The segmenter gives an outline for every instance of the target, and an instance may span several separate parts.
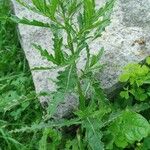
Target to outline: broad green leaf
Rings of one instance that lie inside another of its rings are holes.
[[[150,132],[150,125],[146,119],[141,115],[137,113],[127,110],[123,112],[122,113],[120,117],[119,117],[110,125],[109,129],[111,133],[114,137],[114,141],[117,146],[121,148],[124,148],[128,146],[128,144],[132,144],[137,141],[141,141],[143,138],[147,137]]]
[[[130,90],[130,93],[132,93],[136,100],[141,101],[145,101],[148,97],[147,93],[146,93],[145,89],[143,89],[139,87],[139,88],[134,89]]]
[[[140,69],[138,70],[138,74],[139,76],[143,76],[147,75],[150,70],[149,67],[145,66],[147,65],[142,65]]]
[[[127,91],[122,91],[120,94],[121,97],[127,99],[129,99],[129,92]]]
[[[147,57],[146,60],[146,62],[149,66],[150,64],[150,57]]]
[[[126,73],[122,74],[121,74],[119,78],[119,81],[122,82],[127,82],[129,80],[130,76],[130,74]]]
[[[128,65],[124,67],[124,71],[130,73],[132,73],[136,71],[140,70],[141,66],[140,64],[135,63],[132,63],[128,64]]]
[[[145,138],[142,144],[140,144],[140,147],[136,150],[149,150],[150,148],[150,136],[149,136]]]

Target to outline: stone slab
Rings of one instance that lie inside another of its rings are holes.
[[[101,47],[104,47],[105,51],[101,61],[101,63],[105,64],[105,67],[103,71],[99,73],[99,79],[101,80],[103,88],[110,92],[115,88],[117,83],[118,77],[122,71],[122,68],[129,63],[134,62],[139,62],[146,58],[145,57],[150,55],[150,0],[118,0],[114,8],[114,11],[111,18],[111,24],[106,29],[101,38],[96,41],[90,45],[92,53],[96,53]],[[53,65],[51,64],[41,57],[39,53],[33,48],[32,43],[40,44],[44,48],[45,48],[50,52],[52,52],[52,47],[53,43],[51,39],[51,32],[45,28],[35,27],[24,25],[18,25],[19,35],[20,33],[21,44],[23,48],[25,53],[31,69],[35,67],[48,67]],[[42,71],[32,71],[33,78],[36,90],[37,93],[44,92],[55,91],[56,88],[54,84],[50,79],[51,78],[56,79],[57,71],[51,71],[46,70]],[[29,19],[36,19],[41,20],[47,22],[47,18],[45,18],[30,11],[25,8],[21,7],[15,0],[12,0],[15,14],[19,17],[25,17]],[[70,111],[76,107],[77,103],[71,97],[67,102],[65,102],[58,108],[58,112],[59,116],[62,116]],[[105,0],[97,0],[97,5],[101,5],[104,4]],[[84,63],[84,56],[79,65],[79,69]],[[41,97],[41,102],[48,100],[44,97]],[[145,44],[140,44],[141,39]]]

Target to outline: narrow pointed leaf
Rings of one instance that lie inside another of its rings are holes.
[[[51,25],[48,23],[44,23],[37,20],[28,20],[28,19],[23,17],[22,19],[21,17],[21,19],[17,17],[12,15],[9,19],[14,22],[16,23],[29,25],[34,26],[45,27],[50,28]]]

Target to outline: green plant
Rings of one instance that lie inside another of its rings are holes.
[[[57,92],[51,93],[51,99],[48,107],[47,112],[46,120],[50,119],[56,113],[57,105],[64,101],[66,96],[72,93],[78,98],[79,104],[79,110],[74,114],[77,116],[78,120],[82,120],[82,127],[83,129],[79,132],[86,132],[86,139],[87,145],[93,149],[99,149],[99,148],[103,149],[104,146],[101,141],[102,136],[101,132],[97,133],[96,132],[101,130],[101,126],[96,126],[92,124],[92,121],[97,122],[97,125],[100,120],[97,120],[98,116],[102,118],[105,113],[100,115],[99,109],[100,105],[105,105],[107,101],[99,84],[94,75],[96,71],[100,69],[99,61],[101,57],[102,50],[98,51],[98,55],[90,55],[89,42],[94,40],[100,36],[102,32],[105,28],[110,22],[110,13],[113,7],[115,0],[108,1],[104,7],[96,9],[95,5],[95,1],[91,0],[83,0],[75,1],[77,0],[63,1],[46,1],[32,0],[33,7],[24,2],[20,0],[18,0],[19,3],[31,10],[39,13],[47,17],[51,20],[51,23],[45,23],[35,20],[31,21],[25,18],[21,19],[12,16],[11,20],[21,23],[31,25],[46,27],[52,31],[53,35],[53,40],[54,44],[53,47],[54,53],[50,54],[44,49],[40,46],[34,44],[34,46],[47,60],[51,62],[59,68],[62,67],[65,69],[63,71],[59,71],[56,84],[57,84]],[[86,51],[86,61],[85,66],[82,70],[78,70],[77,65],[78,60],[80,59],[80,55],[82,51]],[[66,33],[67,41],[64,41],[63,36],[61,33],[63,31]],[[87,95],[88,91],[89,93],[90,91],[92,96],[88,102]],[[95,148],[94,141],[97,140],[97,144]],[[66,54],[66,50],[68,51]]]
[[[96,55],[91,55],[90,52],[89,43],[100,36],[102,32],[110,22],[110,16],[115,0],[110,0],[102,7],[98,9],[95,6],[94,0],[66,0],[62,1],[58,0],[32,0],[32,5],[29,5],[22,0],[16,0],[21,4],[31,10],[47,17],[51,20],[51,23],[44,23],[37,20],[29,20],[25,18],[20,19],[14,16],[7,16],[6,14],[2,17],[0,19],[10,23],[11,20],[20,23],[37,26],[46,27],[52,31],[54,44],[53,49],[53,54],[50,54],[39,45],[34,45],[44,58],[53,63],[55,65],[51,69],[61,68],[64,70],[59,71],[56,83],[58,92],[49,93],[51,100],[48,107],[44,115],[41,109],[34,93],[29,93],[33,87],[25,92],[25,88],[30,86],[28,83],[28,78],[22,76],[12,81],[9,77],[8,81],[9,85],[13,86],[16,92],[12,91],[10,99],[7,98],[7,90],[2,91],[3,97],[4,99],[2,105],[0,103],[0,109],[2,111],[3,119],[0,123],[1,127],[0,134],[0,140],[2,149],[26,149],[55,150],[59,149],[74,150],[99,150],[108,149],[112,150],[123,149],[139,149],[144,147],[145,149],[149,146],[147,142],[149,138],[150,131],[149,116],[145,115],[150,108],[147,101],[143,102],[140,102],[134,99],[134,104],[127,103],[123,108],[119,101],[120,99],[116,98],[114,102],[108,100],[101,87],[100,82],[95,78],[95,73],[103,67],[99,63],[103,50],[102,48]],[[76,111],[73,112],[74,117],[70,119],[64,118],[57,120],[52,119],[57,110],[57,106],[70,94],[73,94],[79,102],[79,106]],[[77,65],[81,52],[86,52],[86,62],[84,67],[80,71],[77,66]],[[62,31],[66,33],[67,41],[63,39]],[[24,87],[20,86],[20,82],[26,83]],[[14,104],[12,101],[14,98],[18,101]],[[141,78],[140,74],[137,74],[136,78]],[[125,101],[124,96],[120,102]],[[125,87],[131,84],[127,82]],[[143,75],[147,75],[145,70]],[[147,59],[147,63],[149,64],[149,59]],[[146,90],[147,86],[142,88]],[[131,95],[129,95],[129,100],[131,99]],[[3,106],[6,110],[3,111]],[[5,121],[7,118],[8,122]]]
[[[19,149],[32,148],[32,144],[36,145],[32,139],[34,134],[37,134],[37,140],[39,135],[43,133],[38,133],[30,134],[29,138],[26,134],[11,134],[9,130],[13,130],[16,128],[21,128],[22,126],[31,125],[33,122],[36,123],[40,122],[42,115],[42,110],[38,101],[35,93],[32,79],[28,65],[23,52],[20,46],[19,41],[17,35],[16,26],[15,24],[4,19],[11,16],[10,1],[8,0],[0,0],[0,149],[5,150],[10,150],[14,149],[15,150]]]
[[[102,31],[104,31],[105,27],[110,23],[110,13],[113,7],[115,0],[108,1],[104,7],[96,9],[95,5],[95,1],[91,0],[79,0],[61,1],[57,0],[53,1],[47,1],[43,0],[41,1],[37,0],[32,2],[33,6],[31,6],[24,2],[20,0],[18,0],[19,3],[31,10],[49,18],[51,21],[51,23],[47,23],[45,24],[36,20],[30,21],[26,18],[20,19],[16,17],[12,17],[12,20],[25,24],[46,27],[52,31],[53,35],[53,43],[54,41],[53,50],[54,54],[49,54],[45,48],[44,50],[41,46],[33,44],[35,48],[40,51],[41,55],[45,57],[49,61],[53,63],[57,68],[63,67],[65,71],[60,71],[58,77],[57,76],[58,82],[55,83],[58,85],[57,92],[52,94],[51,101],[49,107],[49,115],[51,118],[56,110],[57,105],[64,100],[67,95],[71,93],[75,93],[79,99],[79,106],[81,110],[84,110],[86,106],[87,93],[84,92],[84,87],[86,88],[87,92],[94,89],[93,85],[97,82],[95,78],[91,79],[91,75],[93,78],[95,71],[100,69],[102,65],[99,65],[99,61],[101,56],[102,50],[98,51],[98,55],[90,55],[89,42],[94,40],[101,35]],[[78,70],[77,65],[78,60],[80,59],[80,55],[82,51],[85,51],[87,56],[85,66],[82,70]],[[65,41],[61,32],[65,32],[67,40]],[[83,85],[80,83],[83,82]]]
[[[110,131],[114,136],[114,140],[115,144],[119,147],[125,148],[129,143],[132,144],[136,141],[141,141],[143,138],[148,136],[150,129],[149,123],[148,122],[145,118],[138,114],[127,110],[121,113],[121,114],[110,127],[109,129]]]
[[[150,57],[149,56],[146,60],[146,64],[131,64],[127,65],[124,69],[124,73],[121,75],[119,80],[122,82],[130,83],[126,86],[124,87],[124,91],[123,91],[120,93],[122,97],[126,98],[124,99],[129,99],[130,95],[131,95],[138,101],[149,101],[150,91],[150,86],[149,88],[150,80],[150,69],[149,65],[150,65],[149,61]]]

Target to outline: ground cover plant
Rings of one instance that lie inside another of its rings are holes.
[[[42,113],[40,106],[36,97],[33,84],[32,79],[29,68],[18,40],[16,29],[16,25],[3,19],[10,16],[11,14],[10,4],[8,0],[1,0],[0,3],[0,149],[7,150],[11,149],[15,150],[20,148],[23,149],[23,143],[28,143],[28,146],[32,140],[30,138],[34,137],[31,133],[29,139],[26,134],[13,134],[9,133],[10,130],[27,125],[31,125],[32,121],[36,122],[40,121]]]
[[[99,150],[108,149],[113,150],[129,149],[146,150],[150,149],[150,126],[149,122],[150,118],[149,114],[150,110],[149,94],[150,66],[150,59],[149,56],[143,64],[130,64],[125,68],[123,73],[119,79],[125,86],[121,89],[120,94],[110,100],[101,88],[100,83],[96,78],[95,74],[101,70],[102,66],[99,62],[104,49],[99,50],[95,56],[90,53],[89,43],[98,38],[105,29],[110,23],[110,16],[116,0],[110,0],[102,7],[96,8],[94,0],[63,0],[65,1],[55,0],[48,1],[42,0],[32,0],[32,5],[29,5],[22,0],[16,0],[22,5],[33,11],[49,18],[52,23],[44,23],[37,20],[29,20],[25,18],[18,18],[10,14],[9,1],[0,1],[1,17],[1,29],[0,50],[2,58],[0,62],[0,86],[0,116],[0,149],[25,149],[54,150],[60,149],[69,150],[83,150],[87,149],[92,150]],[[45,58],[54,64],[54,69],[61,68],[65,69],[59,72],[56,83],[57,87],[57,92],[50,93],[50,102],[46,110],[42,110],[35,94],[31,76],[26,61],[21,61],[24,56],[19,45],[16,32],[14,32],[15,26],[13,22],[43,27],[46,27],[52,31],[54,44],[53,49],[53,54],[50,54],[39,45],[33,45],[41,54]],[[53,120],[53,116],[56,112],[58,104],[62,103],[67,95],[73,93],[79,102],[79,107],[73,113],[73,118],[63,118],[59,120]],[[80,52],[86,52],[86,63],[83,69],[78,71],[77,63],[80,58]],[[67,41],[64,41],[62,31],[66,33]]]

